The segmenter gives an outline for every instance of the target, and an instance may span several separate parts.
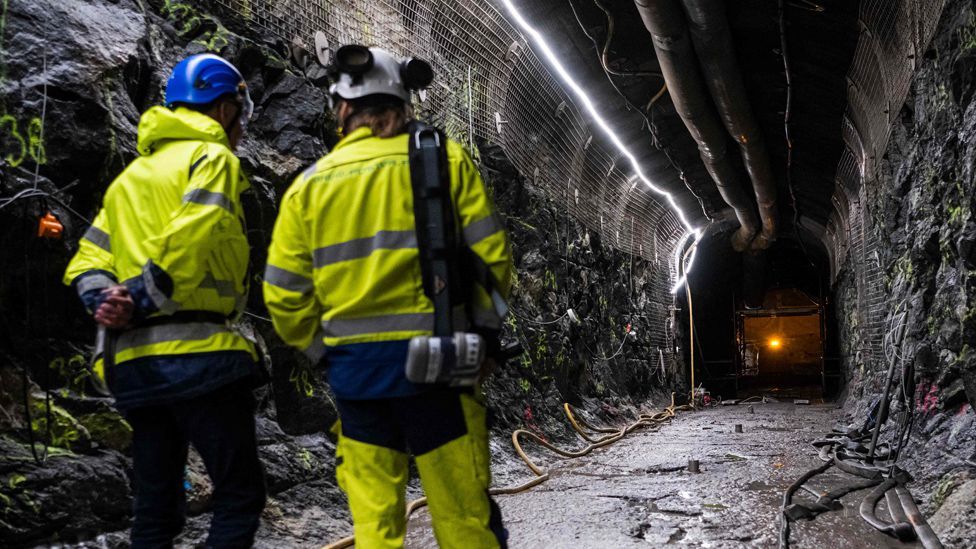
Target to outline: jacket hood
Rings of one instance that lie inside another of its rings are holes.
[[[172,109],[161,106],[153,106],[141,116],[138,128],[137,150],[142,155],[148,155],[162,142],[173,140],[192,140],[219,143],[230,149],[229,141],[224,130],[217,121],[206,115],[183,107]]]

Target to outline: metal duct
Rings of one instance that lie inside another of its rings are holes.
[[[711,106],[704,82],[698,68],[685,20],[680,8],[673,0],[634,0],[645,25],[653,38],[653,45],[673,102],[687,129],[698,144],[701,158],[724,200],[732,207],[741,226],[732,238],[733,247],[737,252],[748,248],[759,228],[751,200],[743,189],[736,170],[727,157],[726,136]]]
[[[740,146],[744,164],[752,182],[763,226],[761,234],[752,242],[752,249],[765,249],[776,239],[777,233],[776,185],[761,132],[751,109],[735,56],[731,33],[725,13],[725,2],[720,0],[682,0],[690,26],[692,40],[711,96],[728,131]]]

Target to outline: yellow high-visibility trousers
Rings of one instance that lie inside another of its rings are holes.
[[[431,516],[436,539],[442,549],[459,549],[504,548],[507,535],[502,525],[500,511],[488,494],[490,479],[488,439],[485,407],[469,390],[436,389],[418,396],[368,400],[337,399],[340,422],[335,429],[338,435],[336,476],[340,486],[347,495],[352,516],[357,547],[363,549],[402,548],[406,526],[405,501],[409,454],[414,455]]]

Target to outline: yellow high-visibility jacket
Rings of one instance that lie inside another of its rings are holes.
[[[242,311],[246,301],[249,249],[243,227],[243,214],[239,196],[249,185],[219,123],[206,115],[184,108],[151,107],[141,118],[138,131],[138,156],[109,186],[95,221],[85,234],[64,275],[64,283],[74,285],[87,305],[100,290],[121,282],[130,288],[142,317],[160,317],[180,311],[201,311],[228,318]],[[127,330],[118,337],[114,358],[119,373],[124,373],[127,362],[148,357],[167,357],[224,351],[242,351],[256,357],[252,343],[230,328],[227,321],[169,323]]]
[[[433,303],[424,294],[414,221],[413,198],[409,169],[407,133],[387,139],[374,137],[368,128],[359,128],[342,139],[332,151],[298,177],[284,195],[273,234],[263,286],[264,297],[277,331],[288,344],[303,350],[315,361],[327,350],[361,344],[409,340],[413,336],[433,334]],[[448,141],[447,149],[452,199],[465,242],[489,267],[497,283],[498,298],[507,299],[511,290],[513,265],[509,243],[475,164],[460,145]],[[491,296],[480,286],[474,289],[474,318],[467,319],[472,325],[500,330],[501,319]]]

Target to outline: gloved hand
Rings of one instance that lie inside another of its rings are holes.
[[[100,296],[100,302],[94,316],[95,321],[109,329],[122,329],[127,327],[132,320],[135,304],[128,290],[125,286],[120,285],[103,290]]]

